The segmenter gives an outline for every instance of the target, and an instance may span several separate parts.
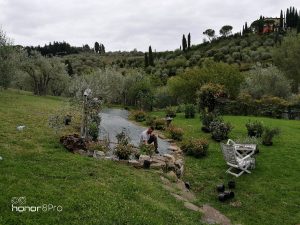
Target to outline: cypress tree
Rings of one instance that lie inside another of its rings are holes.
[[[100,50],[100,46],[98,42],[95,42],[94,47],[94,51],[97,53],[99,53]]]
[[[146,69],[149,65],[149,60],[148,55],[149,54],[145,53],[145,57],[144,60],[145,62],[144,63]]]
[[[300,16],[298,16],[297,25],[297,33],[300,33]]]
[[[190,50],[191,44],[191,36],[189,32],[188,37],[188,50]]]
[[[154,60],[153,55],[152,48],[153,47],[149,46],[149,64],[150,66],[154,66]]]
[[[185,35],[183,35],[182,42],[182,47],[183,51],[186,51],[187,47],[187,41]]]
[[[284,29],[283,28],[284,21],[283,20],[283,12],[281,9],[280,18],[280,23],[279,27],[280,25],[280,30]]]
[[[287,9],[286,12],[286,25],[288,29],[290,26],[290,16],[289,9]]]

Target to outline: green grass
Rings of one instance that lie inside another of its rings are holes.
[[[18,92],[11,90],[0,92],[0,156],[4,157],[0,162],[0,224],[6,225],[25,224],[106,224],[199,224],[200,214],[189,211],[185,209],[182,202],[178,202],[166,191],[162,187],[159,175],[151,171],[139,170],[109,161],[98,161],[92,158],[87,158],[67,152],[58,142],[58,138],[48,126],[48,116],[64,103],[61,98],[51,97],[37,97],[25,92]],[[44,204],[62,205],[62,212],[27,212],[19,213],[11,211],[11,197],[26,196],[28,206],[38,206]],[[21,132],[16,130],[16,125],[26,125],[25,130]]]
[[[247,133],[245,125],[249,119],[255,119],[263,121],[266,126],[279,127],[281,131],[281,135],[274,138],[274,145],[270,147],[259,146],[260,152],[256,157],[257,164],[251,175],[247,174],[235,179],[230,175],[225,173],[227,167],[221,153],[219,144],[211,139],[209,135],[200,131],[201,123],[198,115],[195,119],[185,119],[183,114],[178,114],[172,123],[176,126],[183,128],[185,132],[184,138],[193,138],[205,137],[209,140],[210,144],[208,157],[197,159],[190,157],[186,157],[186,167],[184,179],[190,182],[192,189],[196,194],[198,204],[208,203],[215,207],[229,217],[233,222],[249,225],[263,224],[264,225],[273,225],[277,224],[294,225],[300,223],[300,196],[299,196],[300,184],[300,121],[281,120],[268,118],[259,118],[240,116],[224,116],[225,121],[231,122],[234,128],[229,137],[235,139],[239,137],[246,137]],[[236,180],[237,186],[235,193],[236,196],[233,201],[224,203],[218,202],[215,188],[217,184],[226,183],[230,180]],[[233,202],[241,202],[240,208],[229,204]],[[153,115],[159,116],[163,117],[165,112],[154,112]]]

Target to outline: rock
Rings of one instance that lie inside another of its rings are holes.
[[[139,160],[139,162],[143,164],[145,160],[151,161],[150,160],[150,156],[146,155],[140,155]]]
[[[168,179],[172,181],[177,182],[178,179],[176,175],[173,171],[169,171],[166,175]]]
[[[113,158],[108,156],[103,158],[106,160],[113,160]]]
[[[162,156],[158,155],[154,155],[151,159],[151,163],[165,163],[166,159]]]
[[[162,139],[166,139],[166,138],[163,134],[159,133],[158,136],[158,137]]]
[[[177,151],[178,149],[178,147],[173,145],[172,145],[168,147],[168,150],[173,151]]]
[[[129,159],[128,164],[133,166],[135,167],[137,167],[141,166],[140,162],[136,160],[130,160]]]
[[[188,200],[181,196],[177,194],[173,193],[170,194],[176,198],[176,199],[180,201],[184,201],[187,202]]]
[[[166,165],[164,162],[158,162],[156,163],[151,163],[150,168],[151,169],[157,169],[155,170],[165,169]]]
[[[87,151],[87,156],[89,157],[93,157],[94,155],[94,151]]]
[[[87,155],[87,151],[81,149],[79,150],[74,151],[74,153],[75,153],[86,156]]]
[[[175,167],[174,163],[170,162],[167,162],[166,165],[167,171],[174,171],[175,173],[176,169],[176,165]]]
[[[167,154],[162,155],[170,162],[175,163],[175,157],[173,155]]]
[[[4,160],[3,159],[0,155],[0,160]]]
[[[105,157],[105,153],[102,151],[94,151],[93,157],[96,158],[101,158]]]
[[[184,171],[184,167],[183,164],[180,168],[176,167],[175,171],[178,178],[182,177]]]
[[[174,164],[175,164],[175,166],[179,167],[177,168],[181,168],[181,167],[183,164],[183,160],[181,159],[177,159],[179,160],[176,160]]]
[[[231,223],[229,219],[214,208],[208,205],[203,205],[202,210],[202,211],[204,214],[202,218],[202,221],[206,223],[212,224],[213,223],[224,225],[231,225]]]
[[[200,208],[197,206],[189,202],[184,202],[184,206],[189,209],[195,211],[200,211]]]

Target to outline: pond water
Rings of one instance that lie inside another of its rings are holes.
[[[110,141],[110,142],[115,143],[117,142],[116,135],[124,130],[128,135],[130,137],[131,143],[135,146],[139,146],[140,140],[140,136],[141,132],[142,132],[148,128],[137,125],[130,121],[128,119],[129,112],[127,110],[117,109],[113,109],[109,108],[111,109],[105,109],[100,113],[101,117],[100,132],[100,139],[106,138],[108,137]],[[169,153],[168,146],[169,148],[170,144],[162,139],[158,138],[158,149],[160,153],[160,154]]]

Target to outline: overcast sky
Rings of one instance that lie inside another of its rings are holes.
[[[300,8],[300,1],[265,0],[150,0],[0,0],[0,25],[9,37],[13,39],[15,44],[28,45],[41,45],[55,41],[67,41],[72,45],[81,46],[86,43],[93,47],[95,41],[103,43],[108,51],[137,49],[144,52],[151,43],[153,49],[160,50],[173,50],[180,47],[182,34],[192,33],[192,44],[202,43],[203,37],[202,32],[209,27],[218,31],[222,25],[228,24],[233,26],[235,32],[240,31],[246,21],[250,23],[261,15],[267,17],[280,16],[280,10],[292,6]]]

